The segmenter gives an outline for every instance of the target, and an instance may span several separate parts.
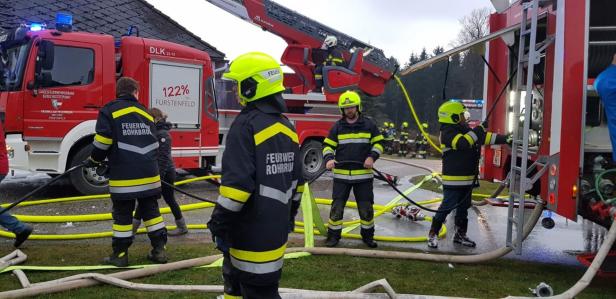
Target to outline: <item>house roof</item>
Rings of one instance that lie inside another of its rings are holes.
[[[224,60],[225,54],[195,35],[144,0],[15,0],[10,1],[0,1],[0,27],[5,29],[14,28],[23,23],[36,22],[44,22],[51,28],[55,28],[55,16],[56,12],[64,11],[73,14],[73,30],[97,33],[104,33],[112,35],[118,38],[127,32],[129,26],[136,26],[141,37],[160,39],[189,46],[207,52],[214,61]]]

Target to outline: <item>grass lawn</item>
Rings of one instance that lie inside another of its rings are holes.
[[[403,260],[374,259],[336,256],[311,256],[285,262],[281,287],[346,291],[385,277],[398,293],[493,298],[515,295],[531,296],[528,289],[543,281],[551,285],[557,294],[564,291],[576,282],[586,269],[544,264],[522,262],[506,259],[502,259],[487,263],[474,265],[455,264],[452,269],[445,263],[437,263]],[[82,242],[31,242],[25,251],[30,256],[25,265],[95,265],[110,249],[108,244],[95,244]],[[216,294],[181,293],[161,292],[156,293],[132,291],[109,286],[97,286],[45,296],[42,298],[110,298],[123,296],[127,298],[214,298]],[[162,284],[222,284],[220,268],[195,268],[134,280],[134,282]],[[194,243],[174,244],[172,238],[168,247],[172,261],[197,257],[217,253],[211,243]],[[613,298],[616,293],[616,285],[613,279],[595,278],[589,287],[578,298]],[[132,264],[147,264],[145,257],[149,244],[139,240],[130,250],[130,260]],[[39,282],[77,274],[77,272],[41,272],[27,271],[30,282]],[[0,274],[0,291],[20,288],[18,281],[11,273]],[[105,274],[111,271],[98,271]]]

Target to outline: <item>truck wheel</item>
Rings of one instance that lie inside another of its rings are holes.
[[[96,173],[96,168],[83,168],[74,171],[70,175],[70,180],[73,186],[81,193],[85,195],[94,194],[101,194],[108,193],[108,178],[105,176],[101,176]],[[87,145],[78,150],[72,158],[69,167],[72,167],[81,163],[88,158],[92,150],[92,145]]]
[[[325,166],[323,160],[322,149],[322,145],[319,141],[311,140],[302,145],[300,153],[300,157],[302,160],[303,168],[302,172],[305,180],[310,180],[316,176]]]

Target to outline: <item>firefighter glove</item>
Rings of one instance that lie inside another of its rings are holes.
[[[488,121],[486,120],[484,120],[481,124],[481,125],[486,131],[488,128]]]
[[[102,164],[99,162],[94,160],[90,157],[84,161],[83,162],[83,167],[87,168],[91,168],[100,166]]]
[[[510,134],[508,136],[507,134],[506,140],[506,144],[511,145],[512,145],[513,141],[513,136],[514,135]]]

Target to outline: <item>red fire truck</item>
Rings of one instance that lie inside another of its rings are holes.
[[[56,29],[48,30],[41,24],[26,24],[0,36],[1,61],[0,68],[0,112],[5,122],[11,167],[56,175],[87,158],[90,151],[98,109],[115,96],[115,81],[120,76],[130,76],[141,82],[140,101],[147,107],[156,107],[166,112],[173,125],[173,155],[177,167],[187,169],[216,168],[223,150],[227,130],[238,111],[233,105],[218,110],[217,103],[235,103],[234,96],[225,98],[233,87],[222,88],[217,102],[214,68],[207,53],[183,45],[135,36],[124,36],[117,42],[109,35],[70,31],[71,25],[58,19]],[[287,116],[296,126],[302,148],[305,175],[312,178],[322,167],[321,142],[326,136],[330,127],[339,117],[338,110],[333,114],[313,113],[321,109],[334,109],[339,94],[348,89],[359,89],[370,95],[379,95],[397,67],[378,50],[270,1],[258,1],[244,1],[243,12],[256,24],[282,37],[290,44],[281,60],[296,73],[285,75],[285,85],[289,91],[284,95],[290,112]],[[348,62],[345,66],[324,67],[324,93],[309,93],[315,86],[313,75],[315,65],[312,61],[312,49],[320,46],[325,36],[331,34],[337,36]],[[88,194],[106,192],[106,178],[96,174],[95,169],[85,169],[71,174],[71,182],[79,192]],[[294,22],[283,21],[291,16]],[[227,1],[235,6],[241,2]],[[70,21],[70,15],[60,15]]]
[[[490,16],[490,29],[492,33],[514,28],[500,38],[490,41],[486,56],[495,73],[486,75],[485,97],[487,107],[494,106],[494,114],[489,120],[491,128],[501,133],[515,133],[518,137],[512,148],[504,146],[494,146],[486,149],[482,167],[483,178],[505,180],[508,174],[528,177],[527,181],[514,178],[527,193],[538,196],[547,203],[547,208],[563,216],[575,221],[581,216],[608,227],[612,220],[608,199],[614,196],[614,181],[603,176],[607,170],[616,167],[611,161],[612,147],[609,138],[606,118],[598,96],[592,85],[596,76],[611,63],[612,57],[616,52],[616,20],[609,14],[616,9],[616,2],[598,0],[518,1],[512,4],[494,0],[497,12]],[[517,78],[509,86],[506,82],[507,78]],[[496,99],[504,88],[503,99]]]
[[[11,31],[0,37],[0,44],[2,48],[2,77],[0,81],[0,111],[4,120],[11,167],[56,175],[87,158],[90,151],[98,110],[107,102],[115,98],[115,82],[119,76],[130,76],[141,82],[140,102],[147,107],[157,107],[169,114],[169,119],[174,125],[172,132],[174,142],[173,155],[177,167],[187,169],[205,167],[212,165],[218,152],[218,127],[214,96],[213,66],[207,53],[185,46],[162,41],[132,36],[122,37],[118,45],[111,35],[74,32],[67,30],[45,30],[38,24],[31,24]],[[83,193],[100,193],[106,190],[106,178],[96,175],[94,168],[71,173],[71,180],[76,189]]]

